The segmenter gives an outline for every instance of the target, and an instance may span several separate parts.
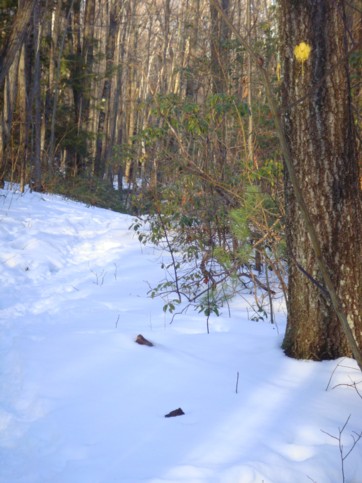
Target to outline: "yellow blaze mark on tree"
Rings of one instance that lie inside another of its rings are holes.
[[[304,42],[301,42],[301,43],[294,47],[294,55],[297,61],[301,63],[302,63],[302,75],[304,75],[304,62],[307,61],[310,55],[312,49],[310,45]]]

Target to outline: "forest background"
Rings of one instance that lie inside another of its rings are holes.
[[[164,243],[171,256],[171,263],[165,269],[169,276],[149,293],[165,297],[164,310],[175,313],[182,299],[209,317],[239,291],[253,291],[255,295],[254,319],[269,317],[273,323],[272,299],[275,294],[269,279],[272,273],[287,300],[286,272],[285,209],[282,154],[261,70],[266,73],[277,102],[283,93],[283,59],[281,55],[280,13],[278,3],[272,0],[223,0],[219,3],[201,0],[158,1],[116,0],[2,0],[0,14],[0,108],[0,179],[20,184],[22,190],[28,183],[34,190],[60,193],[88,203],[137,215],[133,226],[142,242]],[[346,13],[344,26],[350,72],[353,113],[358,126],[361,114],[360,78],[361,55],[357,47],[362,37],[360,2],[342,2]],[[302,65],[299,77],[307,76]]]

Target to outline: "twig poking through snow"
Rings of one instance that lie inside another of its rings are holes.
[[[236,386],[235,390],[236,394],[238,394],[238,390],[239,376],[239,371],[237,371]]]
[[[338,428],[339,433],[337,437],[323,430],[320,431],[338,441],[341,462],[342,482],[345,483],[346,479],[345,478],[345,473],[344,462],[354,449],[357,444],[362,437],[362,431],[359,433],[353,431],[351,435],[353,442],[352,446],[346,454],[344,454],[344,448],[342,440],[342,436],[351,416],[350,414],[347,419],[342,428]]]

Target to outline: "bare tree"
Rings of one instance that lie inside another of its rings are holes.
[[[10,35],[0,55],[0,88],[1,90],[6,76],[13,62],[16,55],[19,51],[23,43],[28,30],[32,14],[36,5],[38,4],[40,0],[30,0],[25,2],[18,8],[12,27]]]

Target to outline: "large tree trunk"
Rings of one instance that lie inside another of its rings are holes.
[[[113,78],[115,74],[114,70],[116,63],[115,55],[116,51],[116,41],[120,25],[121,16],[119,3],[117,0],[109,5],[109,25],[107,30],[106,51],[106,67],[105,76],[102,93],[102,104],[98,116],[98,127],[94,168],[95,175],[101,178],[104,176],[108,159],[110,152],[110,135],[114,128],[110,125],[110,121],[115,122],[115,119],[110,119],[112,114],[111,104],[113,85]]]
[[[211,20],[210,27],[211,31],[210,48],[210,54],[212,77],[213,93],[220,94],[226,94],[228,89],[228,52],[226,47],[226,43],[229,37],[229,29],[227,25],[212,1],[210,4],[210,14]],[[230,5],[229,4],[229,0],[222,0],[219,5],[226,14],[228,14]]]
[[[19,57],[19,64],[17,68],[17,73],[16,84],[18,85],[17,92],[16,107],[18,115],[19,129],[19,144],[17,156],[20,163],[20,192],[24,191],[26,182],[29,181],[26,171],[27,171],[29,152],[29,148],[31,145],[30,134],[31,116],[29,88],[30,69],[31,62],[29,62],[29,49],[24,46],[21,50]],[[11,69],[13,69],[14,63]]]
[[[0,128],[0,185],[3,184],[4,176],[9,176],[12,181],[15,173],[15,179],[18,180],[18,175],[21,171],[23,177],[25,165],[25,158],[24,154],[28,140],[24,119],[25,111],[25,106],[22,100],[25,102],[26,96],[25,92],[19,92],[19,85],[18,81],[19,69],[19,62],[22,55],[21,66],[24,67],[24,51],[20,54],[30,28],[30,22],[34,9],[39,2],[38,0],[31,0],[33,1],[20,2],[16,14],[12,23],[9,36],[5,39],[4,46],[0,54]],[[11,138],[14,128],[14,116],[18,116],[19,150],[15,155],[16,143],[11,142]],[[19,153],[20,157],[20,170],[17,162]],[[19,103],[18,112],[15,112],[17,103]],[[17,99],[18,95],[21,99]]]
[[[40,4],[37,4],[34,10],[33,21],[33,33],[34,65],[32,90],[33,94],[33,116],[34,132],[32,160],[32,178],[31,182],[32,186],[35,191],[42,191],[41,172],[41,76],[40,53],[41,25],[41,19]]]
[[[361,196],[358,185],[358,167],[354,127],[351,111],[345,24],[344,19],[344,1],[334,0],[319,2],[310,0],[281,0],[281,28],[284,70],[283,101],[285,117],[285,129],[297,178],[316,231],[329,272],[358,345],[362,349],[362,229]],[[322,284],[313,249],[287,174],[286,175],[286,194],[287,242],[289,254],[289,300],[287,329],[283,345],[286,354],[293,357],[319,360],[353,355],[329,299],[316,284]],[[302,63],[296,59],[293,49],[303,41],[311,47],[310,57]]]
[[[11,150],[13,149],[11,139],[17,100],[19,89],[19,84],[18,80],[20,59],[23,54],[19,51],[12,64],[5,79],[4,91],[0,94],[2,98],[0,102],[1,114],[1,122],[0,135],[1,139],[0,144],[0,186],[2,186],[5,178],[11,174],[10,178],[12,181],[12,174],[14,171],[14,162],[16,157]],[[24,116],[25,106],[22,106],[18,109],[21,120],[23,120]],[[19,134],[21,138],[23,133],[23,128],[25,123],[19,125]],[[24,144],[24,139],[22,139],[23,142],[22,147]]]
[[[12,27],[12,29],[8,40],[3,50],[0,54],[0,89],[2,88],[3,84],[16,55],[20,50],[28,30],[32,14],[35,6],[40,0],[29,0],[22,3],[20,8],[18,8]]]
[[[210,4],[210,32],[211,36],[210,43],[210,54],[212,82],[212,93],[218,95],[227,95],[229,80],[228,73],[229,67],[228,50],[226,45],[230,35],[230,31],[224,19],[212,1]],[[219,120],[219,126],[216,133],[217,135],[213,149],[212,157],[215,165],[219,171],[221,181],[224,177],[224,172],[226,165],[227,158],[226,139],[226,122],[224,117]],[[228,16],[230,5],[229,0],[221,0],[220,5],[223,12]]]

